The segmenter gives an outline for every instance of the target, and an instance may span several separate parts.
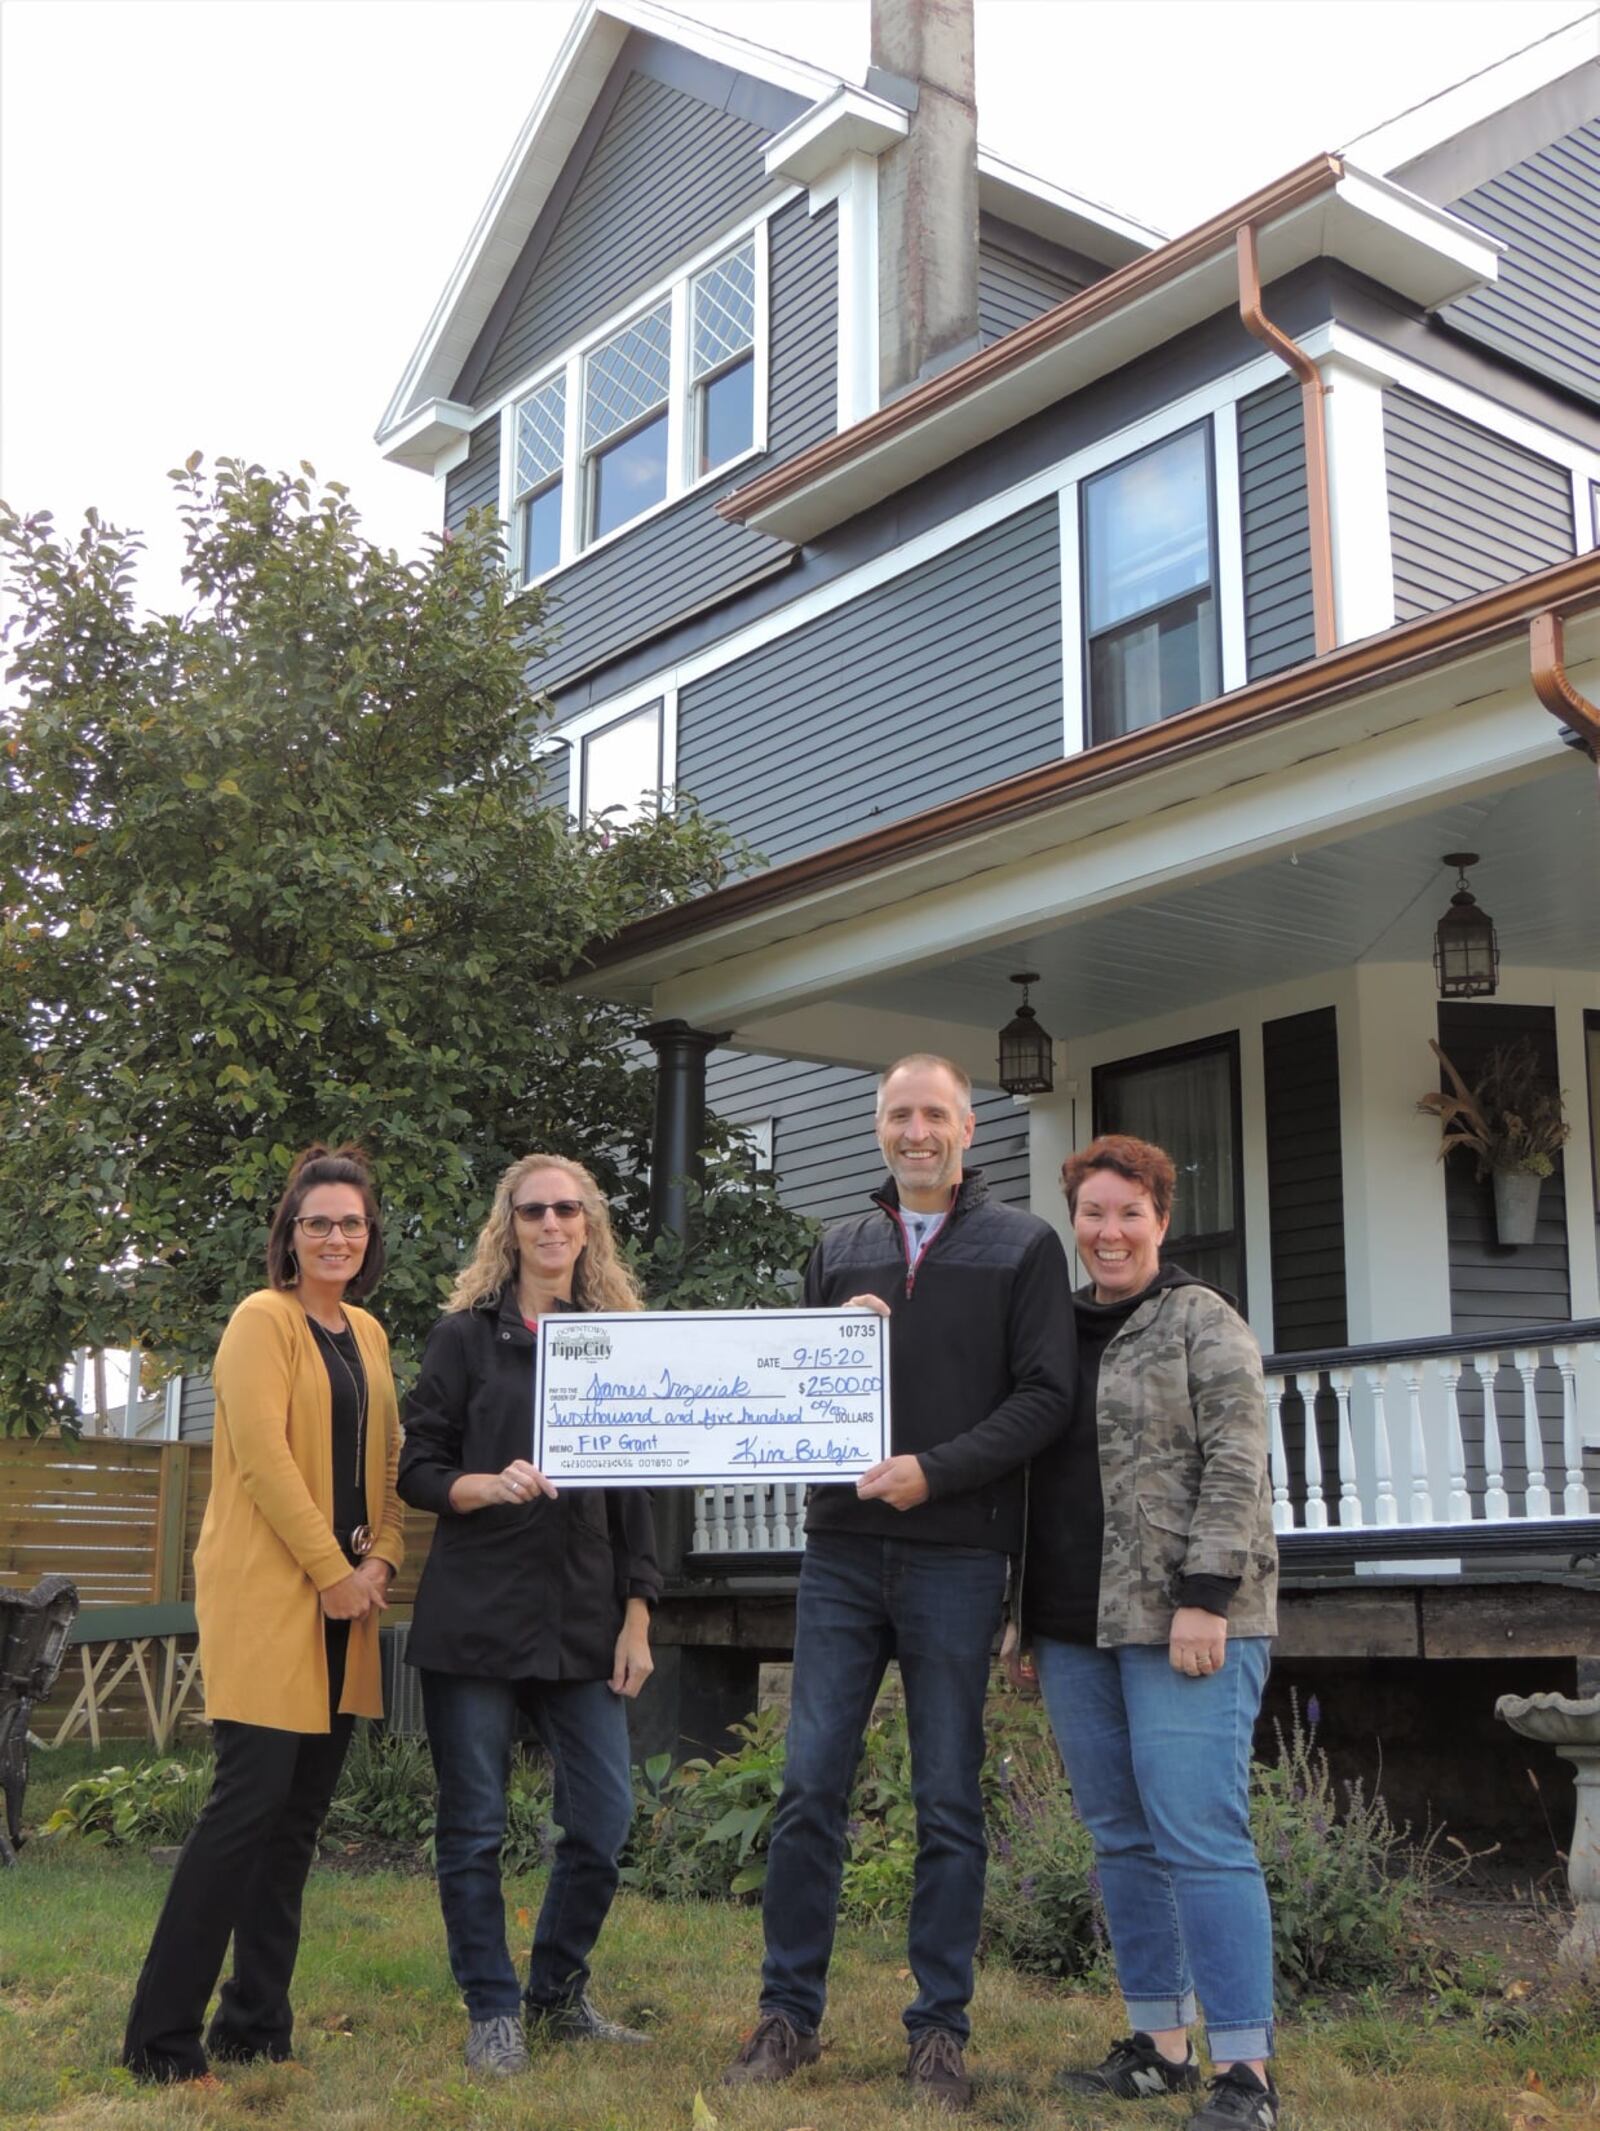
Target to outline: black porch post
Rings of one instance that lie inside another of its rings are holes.
[[[651,1024],[639,1032],[656,1052],[656,1091],[651,1162],[649,1238],[669,1233],[688,1241],[690,1222],[686,1184],[701,1178],[705,1115],[705,1066],[707,1056],[721,1038],[692,1028],[685,1021],[674,1019]],[[653,1497],[662,1570],[672,1582],[679,1579],[690,1543],[693,1523],[693,1490],[685,1488],[657,1489]]]

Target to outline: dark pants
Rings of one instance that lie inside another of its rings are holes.
[[[800,1577],[785,1781],[774,1826],[764,1890],[765,1961],[760,2005],[809,2030],[820,2022],[837,1915],[851,1787],[873,1703],[890,1657],[898,1658],[905,1697],[918,1844],[907,1942],[918,1994],[903,2016],[910,2035],[941,2027],[965,2043],[985,1880],[986,1848],[980,1781],[984,1747],[984,1703],[1008,1566],[1004,1554],[950,1545],[822,1533],[809,1538]]]
[[[205,2012],[232,1936],[233,1972],[224,1985],[206,2044],[218,2057],[286,2059],[291,2051],[293,2019],[288,1993],[298,1949],[304,1886],[350,1738],[354,1719],[333,1714],[328,1734],[304,1734],[224,1720],[213,1725],[217,1769],[210,1796],[180,1856],[135,1992],[124,2039],[123,2062],[139,2078],[158,2081],[184,2080],[204,2073],[208,2063],[201,2039]],[[343,1683],[349,1624],[327,1623],[330,1711],[336,1710]]]
[[[523,2002],[532,2016],[574,2003],[587,1989],[590,1956],[618,1885],[618,1862],[631,1825],[633,1807],[625,1704],[604,1681],[506,1680],[464,1677],[421,1668],[425,1721],[439,1787],[435,1863],[451,1968],[473,2022],[519,2011],[519,1988],[507,1943],[499,1861],[506,1823],[508,1772],[518,1710],[528,1713],[552,1759],[554,1775],[554,1816],[561,1830],[535,1932]]]

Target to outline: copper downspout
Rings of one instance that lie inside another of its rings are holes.
[[[1561,615],[1552,608],[1534,615],[1529,626],[1532,687],[1541,704],[1565,726],[1571,727],[1600,771],[1600,710],[1572,687],[1564,668],[1564,627]]]
[[[1328,463],[1323,381],[1316,366],[1295,341],[1265,317],[1262,309],[1255,224],[1249,221],[1239,228],[1236,239],[1240,316],[1247,330],[1282,359],[1300,381],[1305,451],[1311,573],[1316,654],[1321,657],[1337,647],[1332,556]]]

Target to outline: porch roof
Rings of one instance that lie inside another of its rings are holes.
[[[1083,877],[1118,839],[1143,838],[1146,868],[1159,861],[1168,890],[1186,894],[1203,861],[1213,877],[1241,876],[1278,838],[1289,866],[1327,839],[1357,843],[1389,813],[1412,822],[1410,842],[1433,876],[1438,856],[1416,817],[1577,766],[1530,688],[1529,625],[1551,609],[1565,617],[1567,669],[1580,691],[1600,694],[1600,552],[1593,552],[1334,652],[1169,719],[774,868],[637,923],[594,947],[570,987],[675,1013],[742,1017],[841,993],[866,975],[848,944],[914,906],[946,923],[938,959],[953,983],[956,955],[1002,954],[1046,928],[1043,872],[1071,862]],[[1521,803],[1524,835],[1543,859],[1517,878],[1538,899],[1574,855],[1552,822],[1542,844],[1538,796]],[[1570,959],[1576,937],[1596,948],[1592,872],[1573,909],[1549,913],[1543,949],[1554,960]],[[1322,781],[1301,827],[1282,795],[1293,777]],[[887,972],[910,965],[886,951],[872,978],[875,1004],[889,1006]],[[1227,808],[1234,818],[1209,840],[1186,825]],[[1579,840],[1600,822],[1591,792],[1574,820]],[[1208,922],[1225,928],[1240,921],[1225,895]],[[1398,874],[1391,884],[1391,915],[1407,898]],[[1076,906],[1112,905],[1103,885]],[[781,987],[771,977],[776,958],[794,965]]]

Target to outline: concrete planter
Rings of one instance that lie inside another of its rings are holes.
[[[1496,1169],[1493,1173],[1494,1204],[1498,1242],[1504,1246],[1527,1246],[1535,1241],[1542,1177],[1529,1171]]]
[[[1575,1909],[1575,1922],[1558,1949],[1559,1962],[1574,1973],[1600,1977],[1600,1694],[1579,1700],[1549,1692],[1527,1697],[1501,1696],[1496,1703],[1496,1715],[1520,1735],[1547,1745],[1574,1764],[1576,1772],[1576,1811],[1574,1831],[1568,1854],[1568,1878]]]

